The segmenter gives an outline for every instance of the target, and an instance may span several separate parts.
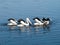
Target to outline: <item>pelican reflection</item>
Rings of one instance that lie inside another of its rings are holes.
[[[9,29],[15,29],[17,27],[15,26],[9,26],[8,25]]]

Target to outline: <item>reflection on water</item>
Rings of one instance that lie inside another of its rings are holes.
[[[8,26],[10,30],[11,28],[12,30],[16,28],[16,26]]]
[[[17,27],[17,26],[7,26],[10,30],[15,30],[15,29],[21,31],[21,32],[42,32],[40,30],[43,30],[43,33],[46,33],[50,31],[50,25],[47,26],[35,26],[35,27],[31,27],[31,26],[30,27]],[[32,28],[34,28],[32,29]],[[17,28],[16,27],[17,27]],[[33,30],[34,29],[34,30]]]
[[[41,32],[40,30],[43,30],[43,33],[48,33],[50,30],[50,26],[48,25],[46,26],[37,26],[35,27],[35,31],[38,32],[40,31]]]

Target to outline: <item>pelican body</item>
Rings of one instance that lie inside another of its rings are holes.
[[[50,19],[49,18],[45,19],[44,17],[41,21],[38,17],[36,17],[32,20],[35,20],[36,23],[34,23],[35,26],[39,26],[48,25],[50,23]]]
[[[7,25],[12,26],[17,25],[17,21],[15,19],[11,18],[7,20],[9,21]]]

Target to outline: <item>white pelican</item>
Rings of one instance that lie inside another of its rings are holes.
[[[29,18],[26,18],[26,23],[23,19],[19,19],[18,22],[20,23],[16,26],[21,27],[25,27],[23,26],[29,27],[31,25],[29,24],[33,24],[32,23]]]
[[[34,23],[35,26],[39,26],[48,25],[49,24],[49,20],[51,19],[47,18],[48,19],[43,18],[42,21],[37,17],[36,17],[32,20],[35,20],[36,23]]]
[[[44,23],[42,23],[40,19],[37,17],[33,18],[33,21],[34,19],[36,23],[33,24],[36,26],[44,25]]]
[[[49,25],[50,23],[50,19],[48,18],[44,19],[46,18],[44,18],[41,20],[47,24],[45,25]]]
[[[11,18],[7,20],[9,21],[7,25],[12,26],[16,26],[17,25],[17,21],[15,19]]]

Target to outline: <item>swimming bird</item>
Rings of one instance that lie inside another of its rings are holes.
[[[50,19],[48,18],[43,18],[42,21],[45,22],[46,25],[50,24]]]
[[[37,17],[33,18],[33,21],[34,19],[36,23],[33,24],[36,26],[38,26],[46,24],[42,22],[41,19],[40,19]]]
[[[8,24],[6,25],[12,26],[16,26],[17,25],[17,21],[15,19],[11,18],[8,19]]]
[[[42,26],[50,24],[50,19],[48,18],[38,19],[40,18],[36,17],[32,19],[36,21],[35,22],[34,25],[37,26]]]
[[[33,24],[32,23],[29,18],[26,18],[26,21],[22,20],[24,19],[19,19],[18,22],[21,23],[16,26],[20,27],[25,27],[23,26],[29,27],[31,25],[29,24]]]

